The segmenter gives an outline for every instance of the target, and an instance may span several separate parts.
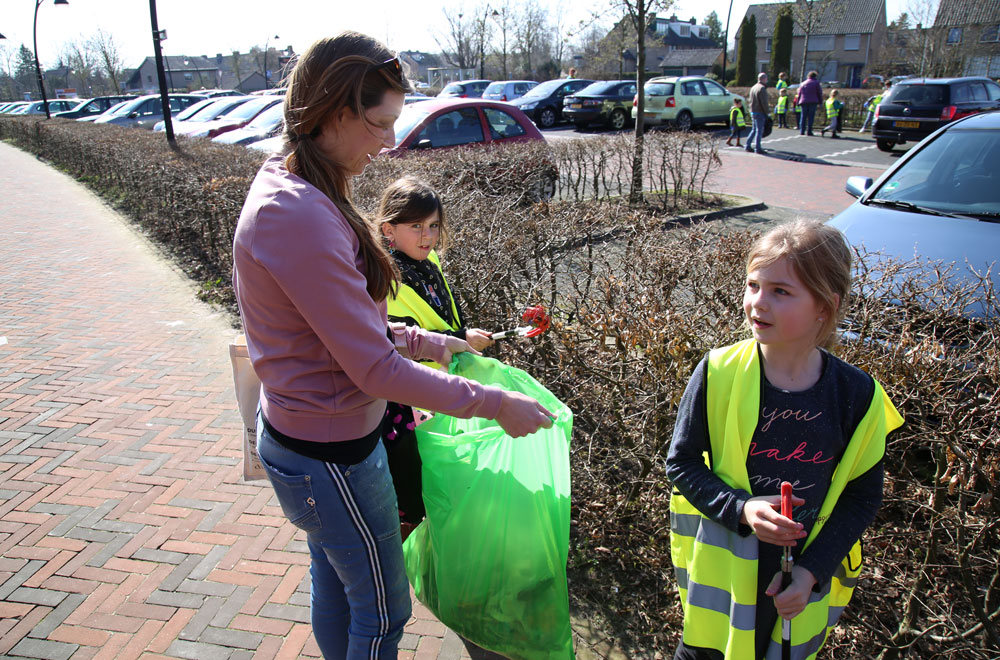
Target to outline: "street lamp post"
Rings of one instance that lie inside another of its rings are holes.
[[[44,0],[35,0],[35,5],[33,25],[33,34],[34,56],[37,76],[37,80],[42,98],[47,120],[51,118],[44,86],[43,78],[38,57],[37,40],[37,23],[38,9]],[[53,0],[53,4],[58,5],[68,5],[68,0]]]
[[[487,2],[480,26],[479,43],[480,80],[485,78],[484,68],[485,60],[484,46],[486,27],[486,20],[488,17],[491,8]]]
[[[506,81],[508,77],[507,68],[507,34],[506,9],[503,7],[503,14],[495,9],[490,16],[497,22],[501,29],[502,39],[502,59],[503,77]],[[500,18],[504,18],[501,25]]]
[[[158,29],[158,23],[156,7],[156,0],[149,0],[152,33],[154,52],[161,102],[161,108],[163,116],[167,140],[171,147],[176,146],[172,125],[169,101],[169,93],[167,88],[166,77],[163,66],[163,59],[161,45],[161,41],[166,38],[166,31]]]
[[[269,80],[270,78],[267,67],[267,58],[270,36],[265,40],[264,59],[264,66],[265,90],[269,88]],[[274,35],[274,39],[276,40],[280,39],[280,35]]]
[[[729,11],[727,15],[727,19],[723,42],[723,59],[722,74],[721,78],[723,87],[727,86],[726,85],[727,53],[728,53],[728,32],[731,15],[733,0],[730,1]]]

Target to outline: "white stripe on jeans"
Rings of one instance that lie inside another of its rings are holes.
[[[375,540],[355,500],[352,492],[345,478],[333,464],[325,463],[352,519],[356,528],[366,547],[375,590],[376,605],[379,621],[378,635],[372,639],[372,643],[369,649],[369,659],[377,660],[382,641],[389,631],[389,618],[386,592]]]

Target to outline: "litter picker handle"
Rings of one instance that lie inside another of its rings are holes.
[[[781,483],[781,515],[791,520],[792,514],[792,496],[793,488],[791,483],[786,481]],[[791,574],[792,566],[791,549],[785,546],[782,564],[782,591],[791,585],[792,578]],[[782,660],[790,660],[791,648],[791,621],[782,618]]]

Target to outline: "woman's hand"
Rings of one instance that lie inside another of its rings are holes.
[[[466,340],[471,347],[477,351],[481,351],[495,343],[491,336],[491,333],[481,329],[468,329],[466,332]]]
[[[469,352],[479,356],[481,353],[473,347],[465,340],[449,335],[440,335],[445,337],[444,346],[444,360],[440,363],[446,366],[451,362],[454,353]]]
[[[780,571],[773,577],[766,591],[766,595],[773,597],[778,614],[785,619],[792,619],[804,610],[808,602],[809,596],[813,587],[816,583],[816,579],[808,569],[798,566],[792,566],[792,581],[786,589],[781,590],[782,575]]]
[[[781,500],[781,495],[751,497],[745,502],[740,521],[744,524],[750,526],[760,541],[779,546],[797,546],[796,540],[806,536],[803,525],[785,517],[780,514]],[[792,495],[792,506],[799,506],[805,503],[805,499]]]
[[[508,435],[516,438],[531,434],[541,428],[551,428],[554,419],[554,415],[534,399],[526,395],[517,392],[503,391],[500,409],[495,419]]]

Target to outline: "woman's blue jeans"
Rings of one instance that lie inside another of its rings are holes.
[[[388,467],[385,449],[381,441],[366,459],[355,465],[326,463],[299,455],[276,442],[258,417],[258,453],[284,513],[293,524],[306,532],[311,558],[311,616],[314,635],[325,660],[396,658],[398,644],[411,613],[411,605],[401,545],[400,527],[395,494]]]
[[[800,134],[812,134],[815,115],[818,104],[816,103],[800,103],[802,109],[799,126]]]

